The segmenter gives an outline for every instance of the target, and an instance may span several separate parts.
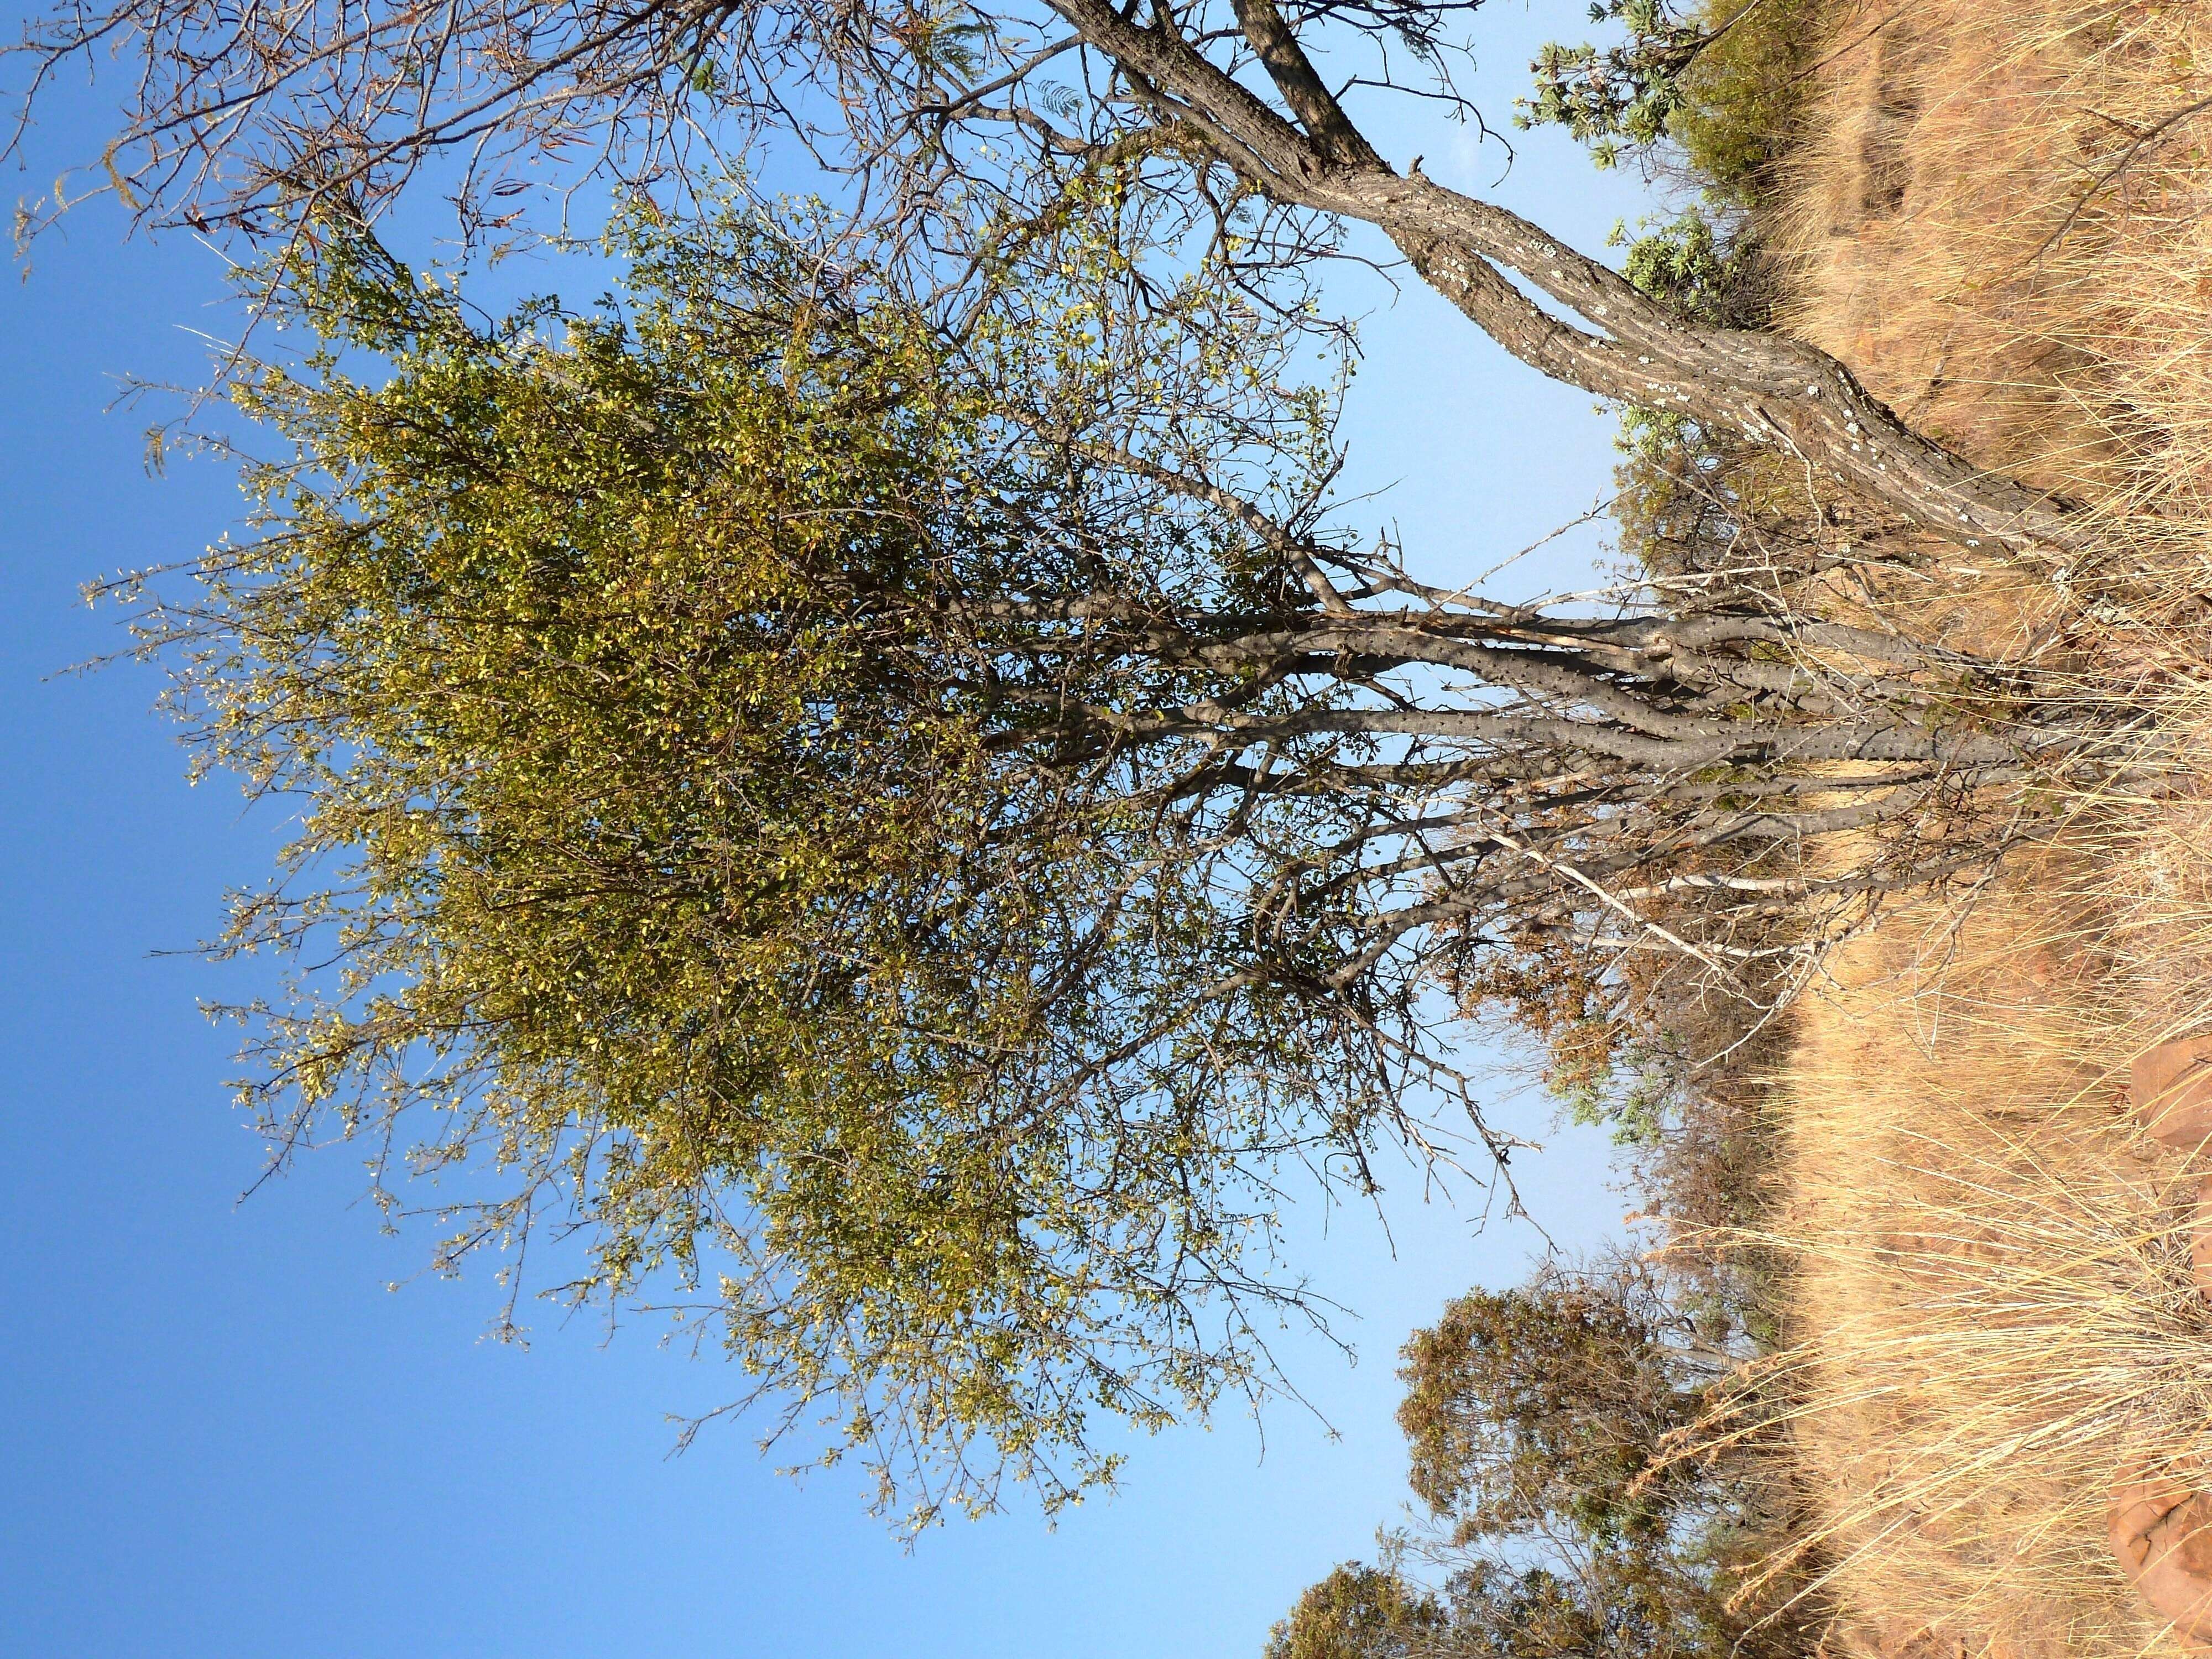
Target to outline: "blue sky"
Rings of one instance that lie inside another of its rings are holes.
[[[231,1036],[200,1018],[197,999],[239,994],[239,977],[188,954],[216,923],[222,890],[259,875],[283,827],[220,779],[191,789],[148,669],[59,672],[122,643],[112,617],[83,609],[79,586],[114,568],[187,556],[236,521],[235,485],[219,465],[179,463],[156,478],[143,465],[147,409],[111,410],[122,375],[190,382],[204,372],[204,333],[228,333],[219,257],[187,238],[126,239],[118,216],[95,204],[39,245],[27,276],[0,290],[0,537],[11,579],[0,645],[0,1041],[9,1056],[0,1136],[0,1650],[27,1656],[1183,1656],[1249,1659],[1299,1589],[1370,1542],[1404,1496],[1391,1356],[1406,1333],[1468,1285],[1519,1278],[1537,1237],[1423,1198],[1409,1170],[1386,1197],[1392,1248],[1371,1216],[1302,1217],[1302,1266],[1361,1313],[1356,1369],[1310,1343],[1290,1350],[1295,1372],[1341,1437],[1293,1411],[1167,1433],[1134,1447],[1123,1492],[1046,1528],[1030,1509],[939,1529],[903,1552],[846,1479],[781,1480],[740,1425],[672,1459],[667,1414],[709,1407],[737,1389],[723,1367],[658,1349],[649,1328],[540,1325],[527,1351],[482,1341],[494,1294],[483,1280],[410,1283],[428,1241],[381,1237],[352,1153],[326,1152],[240,1204],[261,1157],[222,1091]],[[1463,579],[1586,507],[1607,488],[1610,426],[1583,395],[1542,385],[1423,292],[1372,313],[1350,420],[1356,487],[1381,486],[1417,564]],[[1564,1242],[1589,1242],[1619,1218],[1599,1145],[1528,1103],[1500,1109],[1552,1143],[1520,1170],[1532,1201]],[[1591,250],[1638,198],[1559,144],[1528,141],[1499,196]],[[1580,27],[1580,4],[1545,4],[1486,19],[1484,62],[1499,117],[1536,40]],[[102,88],[51,104],[22,190],[98,149]],[[1472,155],[1455,133],[1381,123],[1385,150],[1452,183],[1488,187],[1502,158]],[[1549,549],[1539,568],[1570,578],[1588,544]],[[1382,303],[1372,281],[1343,291],[1360,308]]]

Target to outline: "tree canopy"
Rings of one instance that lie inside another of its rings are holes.
[[[238,398],[296,447],[252,475],[264,535],[201,564],[202,596],[143,616],[149,644],[184,654],[181,702],[204,757],[306,805],[286,883],[240,902],[230,943],[329,951],[337,966],[269,1014],[252,1097],[280,1145],[310,1139],[321,1116],[410,1137],[426,1170],[483,1154],[504,1173],[499,1196],[462,1211],[445,1259],[523,1234],[550,1204],[592,1230],[592,1266],[570,1291],[625,1296],[666,1267],[720,1288],[714,1318],[735,1354],[793,1413],[834,1403],[836,1436],[919,1503],[988,1504],[1007,1468],[1063,1499],[1112,1470],[1085,1425],[1094,1410],[1152,1424],[1265,1379],[1246,1310],[1297,1296],[1249,1266],[1269,1232],[1272,1170],[1286,1159],[1357,1171],[1423,1055],[1407,988],[1386,982],[1356,866],[1328,892],[1284,894],[1372,824],[1336,796],[1242,782],[1199,709],[1265,725],[1334,706],[1287,694],[1269,625],[1305,610],[1279,549],[1166,469],[1246,460],[1254,489],[1310,499],[1324,410],[1316,389],[1281,386],[1252,316],[1197,295],[1109,343],[1084,293],[1080,238],[1056,243],[1062,270],[969,331],[957,356],[864,270],[810,261],[781,228],[737,212],[675,232],[631,226],[625,294],[583,316],[539,303],[485,325],[362,238],[331,244],[290,297],[327,344],[310,362],[249,376]],[[1285,729],[1280,771],[1335,763],[1356,737],[1324,720],[1310,740]],[[1212,399],[1149,422],[1192,383]],[[344,367],[365,352],[386,366],[370,382]]]

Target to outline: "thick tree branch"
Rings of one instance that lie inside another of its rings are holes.
[[[1550,376],[1623,403],[1688,414],[1761,446],[1779,446],[1951,543],[2041,557],[2078,556],[2093,546],[2089,532],[2069,507],[1982,470],[1913,431],[1833,358],[1784,336],[1698,325],[1509,210],[1389,168],[1364,141],[1353,147],[1341,109],[1325,93],[1281,18],[1265,3],[1239,6],[1239,18],[1285,98],[1312,131],[1301,132],[1163,23],[1146,29],[1102,0],[1050,0],[1054,10],[1101,51],[1195,122],[1221,161],[1273,199],[1366,222],[1383,231],[1430,283],[1507,349]],[[1504,278],[1507,270],[1586,319],[1602,337],[1550,315]]]

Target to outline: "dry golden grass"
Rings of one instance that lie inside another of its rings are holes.
[[[2116,1099],[2129,1058],[2158,1039],[2212,1026],[2212,793],[2179,775],[2136,798],[2081,801],[2068,834],[1983,894],[1904,908],[1832,958],[1832,981],[1802,1006],[1782,1089],[1790,1128],[1775,1241],[1792,1255],[1796,1440],[1833,1565],[1838,1652],[1888,1656],[2116,1655],[2179,1650],[2121,1577],[2105,1545],[2104,1510],[2115,1475],[2140,1457],[2212,1472],[2212,1313],[2190,1285],[2181,1161],[2148,1141]],[[2166,732],[2212,735],[2212,695],[2191,684],[2186,665],[2201,664],[2212,568],[2212,112],[2172,118],[2212,93],[2212,3],[2067,4],[2057,0],[1838,3],[1826,15],[1810,107],[1769,233],[1783,272],[1786,325],[1840,356],[1900,411],[1983,462],[2093,503],[2105,517],[2125,598],[2084,620],[2069,584],[1984,574],[1956,555],[1931,589],[1930,624],[1978,648],[2039,657],[2067,617],[2061,672],[2162,706]]]

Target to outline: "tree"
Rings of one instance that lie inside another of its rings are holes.
[[[1787,1653],[1802,1650],[1754,1642],[1738,1645],[1734,1632],[1680,1622],[1680,1610],[1651,1596],[1650,1583],[1623,1578],[1605,1559],[1595,1560],[1586,1574],[1478,1558],[1451,1571],[1440,1592],[1425,1589],[1395,1568],[1346,1564],[1307,1591],[1271,1634],[1264,1659],[1595,1659],[1632,1655],[1638,1659],[1685,1659],[1742,1652]]]
[[[1726,1350],[1680,1330],[1649,1273],[1625,1262],[1597,1274],[1546,1268],[1528,1285],[1502,1292],[1473,1291],[1449,1303],[1435,1327],[1414,1333],[1404,1348],[1406,1396],[1396,1415],[1408,1442],[1412,1489],[1458,1543],[1563,1528],[1601,1543],[1648,1542],[1668,1534],[1695,1471],[1667,1455],[1671,1443],[1696,1424],[1705,1407],[1705,1389],[1725,1369]]]
[[[1399,1659],[1426,1651],[1449,1632],[1449,1620],[1435,1598],[1420,1591],[1393,1571],[1347,1562],[1303,1594],[1288,1619],[1276,1626],[1265,1649],[1266,1659]]]
[[[2094,550],[2078,517],[1910,432],[1837,364],[1787,338],[1704,322],[1498,208],[1385,164],[1321,76],[1316,54],[1361,55],[1386,90],[1406,58],[1449,104],[1452,5],[1197,3],[1139,15],[1091,0],[995,10],[511,0],[428,10],[120,0],[34,22],[21,57],[37,78],[110,41],[143,57],[108,177],[150,222],[207,222],[271,239],[264,303],[329,343],[301,368],[242,371],[240,394],[297,446],[256,478],[265,535],[203,561],[201,596],[157,595],[143,622],[209,759],[307,802],[289,883],[243,903],[229,940],[338,964],[256,1020],[254,1101],[280,1150],[336,1129],[497,1178],[441,1255],[574,1224],[593,1251],[573,1291],[643,1297],[668,1273],[714,1285],[714,1328],[794,1417],[821,1407],[893,1501],[988,1506],[1009,1474],[1062,1502],[1113,1474],[1097,1413],[1151,1425],[1269,1382],[1261,1315],[1324,1312],[1270,1258],[1278,1184],[1302,1165],[1332,1188],[1369,1192],[1379,1146],[1454,1154],[1412,1098],[1427,1083],[1466,1103],[1478,1152],[1506,1158],[1452,1064],[1441,1017],[1488,999],[1608,1035],[1671,972],[1767,1006],[1890,891],[1984,871],[2070,778],[2107,775],[2133,714],[2031,665],[1978,661],[1915,638],[1862,567],[1925,558],[1926,538],[2076,567]],[[1595,599],[1532,606],[1439,589],[1331,511],[1333,388],[1291,374],[1295,353],[1336,339],[1314,287],[1347,221],[1370,224],[1482,329],[1543,373],[1649,411],[1668,442],[1647,503],[1646,567]],[[585,143],[630,188],[628,301],[581,317],[547,302],[485,326],[378,247],[377,216],[428,162],[459,152],[465,222],[496,231],[529,163]],[[837,206],[792,219],[729,206],[685,136],[721,152],[798,137],[829,172]],[[1808,860],[1807,846],[1850,830],[1850,856]],[[383,356],[386,380],[350,379],[354,350]]]
[[[1459,1297],[1404,1348],[1407,1395],[1398,1415],[1411,1451],[1411,1484],[1427,1516],[1423,1528],[1395,1535],[1382,1566],[1344,1565],[1304,1594],[1270,1642],[1267,1659],[1420,1659],[1424,1656],[1526,1659],[1559,1655],[1785,1656],[1809,1650],[1817,1625],[1802,1574],[1789,1570],[1788,1524],[1746,1436],[1713,1431],[1739,1409],[1723,1402],[1741,1338],[1705,1328],[1671,1304],[1666,1288],[1640,1263],[1612,1260],[1578,1271],[1550,1266],[1525,1287]],[[1441,1588],[1425,1589],[1407,1573],[1409,1561],[1442,1570]]]

